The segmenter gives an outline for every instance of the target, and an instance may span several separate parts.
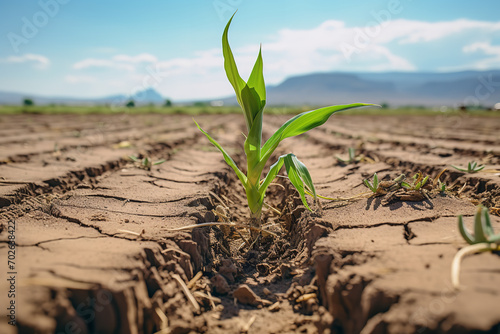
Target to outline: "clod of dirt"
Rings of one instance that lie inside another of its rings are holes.
[[[227,294],[230,290],[230,288],[226,280],[222,275],[218,274],[216,274],[211,280],[212,286],[213,284],[213,289],[214,293],[221,295]]]
[[[224,277],[229,283],[233,284],[235,281],[234,276],[237,272],[237,269],[233,262],[229,259],[224,259],[220,262],[222,263],[218,271],[220,275],[224,276]]]
[[[259,297],[245,284],[238,286],[238,288],[233,292],[233,296],[237,299],[239,303],[244,304],[255,306],[260,304],[261,301]]]

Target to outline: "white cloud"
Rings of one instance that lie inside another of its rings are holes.
[[[95,67],[100,67],[111,68],[120,70],[124,70],[132,72],[136,70],[136,65],[143,63],[154,63],[158,61],[157,57],[153,55],[146,53],[142,53],[135,56],[131,56],[122,54],[113,56],[111,59],[104,59],[88,58],[78,62],[73,65],[73,68],[78,70],[90,68]]]
[[[500,65],[500,46],[494,46],[488,43],[477,43],[483,36],[500,35],[500,22],[486,22],[463,19],[439,22],[429,22],[400,19],[364,26],[347,26],[344,22],[337,20],[328,20],[311,29],[283,29],[269,36],[262,46],[266,83],[277,84],[289,76],[314,72],[335,71],[414,71],[418,69],[416,63],[419,59],[418,53],[403,57],[406,48],[421,48],[422,52],[440,52],[449,45],[454,44],[454,49],[448,52],[475,52],[486,58],[468,66],[480,68],[489,68]],[[173,99],[209,98],[231,94],[232,88],[225,77],[221,50],[217,48],[198,52],[190,57],[159,59],[154,55],[143,53],[134,56],[121,54],[105,59],[89,58],[74,64],[73,68],[81,70],[93,67],[104,67],[127,70],[129,73],[116,74],[101,83],[106,88],[113,86],[128,90],[142,86],[150,85]],[[257,56],[259,48],[258,41],[233,49],[240,74],[245,80],[248,76]],[[439,41],[441,50],[426,49],[430,42]],[[434,68],[438,69],[442,64],[436,63]]]
[[[29,62],[34,64],[35,68],[42,69],[46,69],[50,64],[50,60],[46,57],[41,55],[35,54],[23,54],[25,55],[17,56],[10,56],[6,58],[2,59],[0,59],[0,62],[7,63],[24,63]]]
[[[386,22],[378,42],[383,43],[387,43],[393,41],[397,41],[401,44],[421,43],[438,40],[458,34],[470,31],[474,31],[478,33],[488,33],[496,31],[500,31],[500,22],[493,22],[477,21],[465,19],[459,19],[451,21],[433,22],[429,22],[401,19]]]
[[[119,62],[132,63],[153,62],[153,63],[158,61],[157,57],[153,55],[147,53],[143,53],[135,56],[123,55],[117,55],[113,57],[113,60]]]
[[[500,45],[493,45],[489,42],[478,42],[467,45],[462,49],[464,53],[481,53],[489,57],[476,61],[473,65],[473,67],[479,69],[483,70],[495,67],[500,67]]]
[[[100,67],[111,68],[129,71],[134,71],[135,69],[133,65],[121,63],[119,62],[115,62],[111,60],[103,59],[88,58],[73,64],[73,68],[78,70],[90,68],[95,67]]]

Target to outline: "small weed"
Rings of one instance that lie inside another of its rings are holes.
[[[429,177],[428,175],[424,177],[422,173],[420,172],[419,172],[413,176],[410,181],[411,182],[404,182],[406,181],[401,182],[401,186],[407,189],[408,190],[413,190],[417,191],[421,189],[426,183],[428,181]]]
[[[477,162],[473,161],[470,161],[468,164],[467,168],[463,167],[459,167],[454,165],[450,165],[454,168],[460,171],[468,173],[476,173],[482,170],[487,166],[483,165],[477,165]]]
[[[432,201],[429,195],[434,190],[433,185],[429,183],[430,176],[424,176],[423,172],[419,172],[409,179],[403,174],[390,181],[379,181],[378,177],[375,172],[373,179],[373,183],[371,183],[367,180],[363,180],[364,184],[371,190],[371,197],[385,196],[381,205],[386,205],[394,201],[421,201],[426,199]],[[447,186],[438,179],[433,182],[440,186],[439,191],[445,191]]]
[[[379,183],[377,173],[374,173],[373,178],[373,184],[368,181],[367,179],[363,180],[364,184],[372,191],[372,193],[376,194],[378,189]]]
[[[372,158],[367,157],[363,154],[356,155],[355,150],[353,147],[349,147],[348,150],[348,158],[344,159],[337,155],[336,158],[340,163],[344,164],[348,164],[362,162],[374,163],[375,162]]]
[[[135,156],[129,156],[129,157],[134,163],[136,167],[148,170],[148,171],[151,170],[152,166],[153,166],[159,165],[167,161],[165,159],[157,160],[159,161],[154,161],[149,157],[145,157],[141,159]]]
[[[442,193],[444,193],[445,192],[447,188],[446,184],[440,181],[440,180],[436,181],[438,182],[438,186],[437,189]]]
[[[487,208],[480,205],[474,217],[474,236],[465,227],[462,215],[458,216],[458,225],[460,233],[465,240],[469,245],[458,251],[453,260],[451,274],[452,284],[457,290],[460,286],[459,280],[460,264],[462,259],[465,255],[486,251],[500,251],[500,233],[495,235],[491,223],[490,217]]]
[[[440,193],[444,193],[447,189],[448,188],[446,184],[440,180],[440,178],[442,175],[447,169],[445,168],[434,178],[433,183],[433,188],[440,192]]]
[[[340,162],[346,164],[348,164],[353,163],[358,161],[360,161],[356,159],[355,153],[355,149],[351,147],[349,147],[348,150],[348,159],[344,159],[338,156],[336,156],[336,159]]]
[[[396,178],[390,181],[379,181],[377,174],[375,173],[373,177],[373,183],[370,183],[367,179],[363,180],[364,184],[373,192],[373,196],[377,196],[384,195],[397,190],[400,189],[403,183],[406,178],[405,174],[402,174]]]

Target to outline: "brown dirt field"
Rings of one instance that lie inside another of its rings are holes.
[[[279,237],[265,236],[253,250],[245,246],[237,231],[216,227],[200,227],[182,232],[170,229],[217,220],[212,211],[223,202],[232,221],[245,224],[247,213],[243,189],[219,153],[196,128],[190,116],[174,115],[34,115],[0,116],[0,256],[3,268],[0,283],[0,333],[411,333],[500,333],[500,259],[497,253],[482,253],[465,258],[461,270],[462,290],[453,290],[450,275],[451,262],[456,252],[467,244],[458,233],[457,215],[462,214],[470,226],[478,203],[491,208],[500,206],[500,148],[500,119],[440,115],[433,117],[334,115],[325,125],[302,136],[285,140],[276,153],[292,152],[308,166],[319,194],[331,197],[348,197],[367,191],[362,181],[375,173],[388,181],[403,173],[410,176],[419,171],[434,177],[444,168],[449,168],[441,178],[451,190],[420,201],[403,201],[397,198],[363,198],[351,202],[322,200],[308,212],[287,180],[280,178],[270,188],[266,201],[282,213],[266,210],[264,222],[272,226]],[[244,119],[241,115],[197,116],[196,120],[224,146],[242,168]],[[15,271],[16,327],[8,325],[9,309],[9,271]],[[141,155],[167,161],[146,171],[129,161],[127,155]],[[334,156],[346,156],[348,146],[376,161],[340,164]],[[450,168],[449,164],[464,165],[472,159],[488,165],[484,171],[470,175]],[[7,268],[10,227],[15,220],[15,268]],[[266,116],[265,139],[287,118],[280,116]],[[491,214],[493,227],[500,232],[500,217]],[[202,275],[189,287],[185,287],[198,273]]]

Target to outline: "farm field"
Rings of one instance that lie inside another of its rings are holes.
[[[466,257],[460,269],[461,290],[455,290],[451,283],[451,263],[457,251],[467,245],[458,231],[457,216],[462,214],[470,229],[479,203],[491,209],[492,228],[500,232],[500,192],[500,117],[477,117],[466,114],[441,114],[432,116],[337,114],[322,126],[299,137],[284,140],[275,155],[292,152],[307,165],[320,196],[346,199],[369,191],[362,182],[376,174],[386,182],[404,174],[409,178],[419,172],[434,178],[446,167],[439,180],[448,185],[445,192],[429,191],[428,197],[412,199],[384,196],[332,201],[320,198],[318,205],[308,198],[314,212],[306,211],[295,189],[284,179],[278,179],[265,196],[269,206],[264,215],[265,226],[278,236],[267,235],[251,250],[239,229],[214,226],[175,230],[192,225],[224,220],[244,224],[248,213],[244,189],[218,152],[187,115],[133,114],[49,114],[0,115],[0,255],[7,260],[10,225],[15,225],[16,317],[19,333],[415,333],[498,333],[500,329],[500,257],[491,251]],[[244,169],[243,134],[246,130],[241,114],[195,115],[196,121],[226,148],[240,168]],[[263,135],[266,140],[289,116],[265,115]],[[368,158],[355,163],[340,163],[335,156],[346,157],[349,147]],[[464,173],[449,166],[466,166],[471,160],[487,166],[479,173]],[[131,160],[130,155],[165,163],[149,166]],[[17,328],[1,322],[0,333],[15,333]],[[7,276],[0,281],[1,291],[10,291]],[[6,293],[0,297],[3,306],[9,303]],[[0,315],[7,318],[10,311],[2,307]]]

